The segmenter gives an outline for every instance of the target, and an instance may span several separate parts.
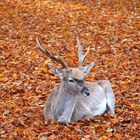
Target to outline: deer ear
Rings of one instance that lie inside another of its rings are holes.
[[[87,65],[86,66],[81,68],[81,69],[85,76],[86,75],[90,72],[90,71],[94,65],[94,63],[91,63]]]
[[[54,75],[60,77],[61,78],[63,74],[63,73],[62,69],[59,68],[49,63],[50,64],[48,64],[51,69],[52,70]]]

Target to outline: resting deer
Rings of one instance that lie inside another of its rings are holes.
[[[92,63],[85,66],[83,66],[83,62],[89,51],[89,49],[84,55],[83,48],[83,47],[78,39],[77,40],[78,53],[79,61],[79,67],[77,68],[69,68],[66,62],[65,62],[58,56],[53,56],[44,45],[42,47],[38,39],[36,39],[37,45],[39,50],[46,55],[51,59],[61,64],[64,68],[64,69],[59,68],[51,64],[49,64],[49,66],[52,70],[55,76],[57,76],[60,78],[61,82],[59,86],[54,88],[51,95],[48,98],[45,104],[44,111],[44,115],[46,119],[51,119],[60,123],[67,124],[71,123],[71,122],[79,120],[88,118],[89,119],[94,117],[94,116],[103,114],[106,110],[107,108],[110,113],[114,114],[115,100],[114,94],[109,81],[107,80],[101,80],[94,82],[87,82],[84,80],[85,76],[89,73],[94,64]]]

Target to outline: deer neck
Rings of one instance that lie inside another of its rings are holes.
[[[63,112],[67,111],[70,112],[71,116],[74,110],[77,98],[77,96],[75,96],[71,95],[67,88],[67,86],[63,83],[61,83],[58,96],[57,96],[55,107],[55,112],[57,116]]]
[[[73,96],[70,90],[68,89],[66,84],[62,82],[60,85],[59,94],[59,98],[65,99],[63,100],[66,101],[67,99],[70,100],[76,98],[76,96]]]

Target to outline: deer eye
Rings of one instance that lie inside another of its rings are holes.
[[[69,77],[69,82],[75,82],[75,80],[70,78]]]

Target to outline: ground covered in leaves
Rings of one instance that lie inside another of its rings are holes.
[[[140,108],[139,103],[140,81],[139,77],[140,51],[140,45],[138,28],[140,27],[139,2],[138,0],[115,0],[109,1],[83,0],[66,0],[62,1],[52,0],[30,0],[26,1],[18,0],[2,0],[0,3],[0,139],[19,139],[23,140],[32,139],[39,139],[43,140],[47,139],[58,140],[64,139],[85,140],[95,140],[93,139],[106,140],[110,139],[117,140],[121,140],[125,139],[136,140],[140,139],[140,125],[137,123],[140,122]],[[94,81],[104,79],[110,80],[116,99],[116,116],[111,116],[107,113],[102,116],[98,116],[89,121],[87,120],[76,122],[68,126],[63,126],[51,121],[44,121],[43,112],[42,110],[46,99],[50,93],[51,89],[60,81],[52,75],[47,65],[49,60],[44,57],[36,48],[35,38],[39,36],[53,54],[58,54],[68,62],[69,66],[73,67],[77,66],[77,59],[76,40],[75,36],[78,36],[86,48],[90,46],[91,48],[91,52],[87,58],[85,64],[94,61],[95,65],[91,72],[87,78],[88,81]]]

